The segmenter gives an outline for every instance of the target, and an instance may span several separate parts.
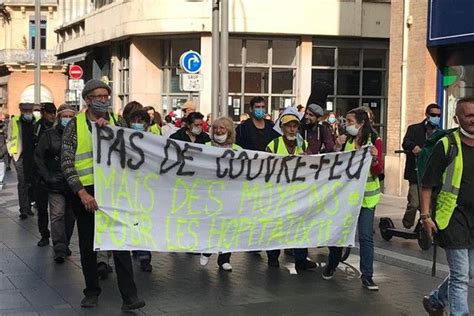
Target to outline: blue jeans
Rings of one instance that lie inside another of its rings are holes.
[[[360,270],[363,278],[372,278],[373,274],[374,248],[373,235],[373,227],[375,208],[366,208],[362,207],[358,219],[358,235],[360,247]],[[335,269],[339,263],[342,253],[342,248],[338,247],[329,247],[329,259],[328,264],[331,269]]]
[[[445,249],[450,272],[447,278],[439,285],[437,289],[430,294],[430,300],[433,305],[437,305],[443,307],[447,307],[449,304],[450,311],[450,315],[454,316],[463,315],[469,315],[468,294],[469,279],[474,278],[474,249]]]

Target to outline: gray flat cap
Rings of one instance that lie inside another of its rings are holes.
[[[111,88],[107,84],[100,80],[96,79],[91,79],[85,84],[83,89],[82,94],[83,99],[85,99],[87,95],[91,92],[96,89],[102,88],[107,90],[110,95],[111,91]]]
[[[324,115],[324,111],[320,105],[314,103],[310,103],[312,104],[307,105],[307,109],[314,113],[314,114],[318,116],[322,116]]]

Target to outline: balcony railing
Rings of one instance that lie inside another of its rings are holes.
[[[31,49],[6,49],[4,50],[0,50],[0,63],[14,63],[23,64],[34,63],[35,58],[35,51]],[[41,63],[50,63],[55,64],[57,59],[54,54],[54,50],[41,50]]]
[[[33,5],[35,4],[35,0],[0,0],[0,5]],[[58,0],[41,0],[41,4],[44,5],[56,5],[58,4]]]

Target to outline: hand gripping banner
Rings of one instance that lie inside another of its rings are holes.
[[[108,126],[100,128],[93,126],[95,196],[100,209],[95,214],[95,231],[94,246],[96,250],[144,250],[168,252],[195,252],[206,253],[328,246],[353,246],[358,215],[360,210],[371,159],[368,146],[356,151],[318,155],[284,156],[245,150],[235,150],[182,142],[134,130]]]

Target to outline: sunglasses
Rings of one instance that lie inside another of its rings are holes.
[[[441,114],[431,113],[429,113],[429,116],[432,117],[441,117]]]

